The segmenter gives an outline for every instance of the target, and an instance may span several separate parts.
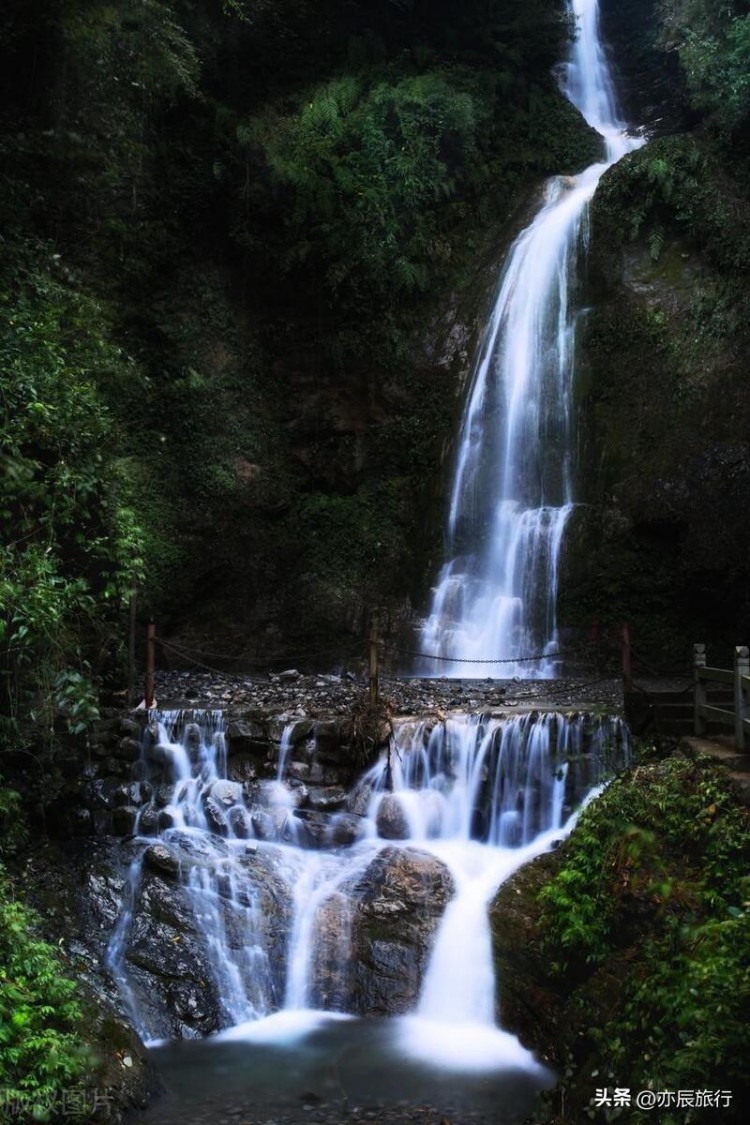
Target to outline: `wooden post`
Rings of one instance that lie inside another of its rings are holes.
[[[148,623],[147,632],[146,657],[145,688],[144,696],[145,706],[147,710],[152,708],[154,704],[154,688],[155,654],[156,627],[152,618]]]
[[[128,651],[127,696],[128,706],[132,709],[136,704],[136,698],[135,694],[136,688],[135,665],[137,608],[137,586],[135,580],[132,581],[129,606],[129,638]]]
[[[629,623],[623,623],[621,628],[622,646],[622,663],[623,687],[625,692],[631,692],[633,684],[632,677],[632,655]]]
[[[379,700],[379,684],[378,675],[379,649],[378,616],[376,612],[373,612],[370,625],[369,642],[369,700],[371,705],[377,704]]]
[[[747,708],[745,700],[745,689],[741,677],[750,676],[750,650],[745,646],[736,646],[735,650],[734,669],[734,700],[735,722],[735,745],[737,749],[744,750],[747,744],[744,725]]]
[[[694,735],[699,736],[704,735],[706,731],[706,720],[700,713],[700,707],[705,705],[707,700],[705,681],[701,679],[701,671],[706,665],[706,644],[694,644],[693,649],[694,700]]]

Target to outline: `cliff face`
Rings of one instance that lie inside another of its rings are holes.
[[[572,611],[615,622],[618,616],[635,622],[638,649],[645,647],[660,658],[686,656],[693,639],[724,646],[741,642],[749,620],[747,589],[750,527],[744,499],[750,479],[750,425],[745,370],[748,347],[746,284],[735,271],[716,261],[716,239],[708,240],[696,213],[701,207],[713,225],[728,224],[739,249],[744,236],[744,206],[698,144],[686,138],[653,143],[610,174],[595,208],[590,283],[592,302],[582,339],[580,397],[583,426],[582,461],[586,503],[568,557],[571,574],[565,590]],[[676,197],[648,208],[649,176],[685,174],[686,183],[673,189]],[[631,240],[632,217],[645,209],[648,214]],[[693,212],[688,219],[682,210],[689,195]],[[678,171],[687,164],[695,164],[695,174]]]
[[[420,596],[439,552],[444,467],[478,324],[518,211],[545,175],[578,170],[595,157],[596,140],[561,97],[550,73],[569,32],[560,0],[453,4],[292,3],[285,0],[190,3],[174,0],[71,6],[59,0],[43,20],[38,5],[13,0],[4,19],[6,63],[0,81],[4,189],[0,204],[8,251],[0,280],[8,298],[8,354],[17,354],[21,320],[32,316],[65,367],[66,386],[80,385],[110,422],[86,487],[111,501],[107,527],[85,532],[79,491],[68,515],[79,541],[56,543],[54,573],[75,584],[83,571],[107,626],[121,631],[95,572],[109,566],[120,594],[138,577],[140,609],[158,617],[162,632],[211,665],[217,651],[263,662],[298,658],[313,647],[358,645],[366,609],[378,603],[399,619]],[[69,465],[79,454],[68,405],[49,414],[14,454],[10,510],[56,521],[54,498],[30,481],[42,461]],[[25,530],[9,563],[18,600],[29,599],[27,539]],[[96,674],[103,664],[88,635],[81,649]],[[32,398],[39,382],[31,368],[26,389]],[[94,540],[106,559],[88,559]]]
[[[622,46],[621,63],[627,102],[652,127],[649,145],[623,160],[605,176],[593,205],[587,310],[580,339],[581,498],[586,505],[575,516],[568,542],[560,619],[581,627],[595,619],[613,627],[620,619],[633,622],[634,646],[658,664],[685,662],[692,641],[708,640],[715,654],[743,641],[749,628],[748,571],[750,528],[744,499],[750,479],[750,424],[745,373],[750,340],[750,292],[746,281],[750,252],[750,181],[747,174],[747,115],[732,98],[731,64],[719,68],[723,43],[740,42],[747,20],[738,4],[710,23],[707,5],[694,5],[692,30],[685,4],[604,5],[605,24]],[[629,20],[637,30],[629,47],[621,33]]]
[[[333,660],[359,654],[365,613],[377,604],[396,625],[420,605],[439,561],[447,468],[474,344],[500,264],[529,201],[546,175],[578,171],[599,154],[596,140],[558,93],[551,73],[569,34],[560,0],[394,4],[153,0],[112,5],[38,5],[12,0],[3,19],[0,217],[5,233],[0,334],[6,399],[24,427],[2,430],[10,451],[2,500],[17,533],[3,560],[11,605],[31,606],[33,590],[46,589],[49,609],[19,639],[12,609],[5,619],[9,647],[10,708],[34,694],[24,670],[45,665],[43,679],[53,684],[62,669],[122,680],[112,653],[124,628],[117,601],[137,578],[140,608],[198,661],[229,670],[331,650]],[[702,125],[695,146],[647,150],[609,173],[595,208],[590,296],[580,391],[583,440],[581,475],[597,517],[571,539],[560,620],[574,627],[626,615],[680,646],[707,623],[693,611],[693,586],[719,589],[713,605],[739,605],[746,540],[727,531],[745,476],[740,374],[747,330],[741,279],[748,176],[731,170],[734,155],[744,167],[741,10],[699,26],[703,53],[684,61],[686,5],[634,0],[602,7],[630,114],[667,132]],[[107,425],[83,424],[80,403]],[[38,528],[53,529],[40,550]],[[716,95],[723,75],[730,96]]]

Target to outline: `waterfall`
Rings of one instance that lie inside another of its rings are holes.
[[[386,872],[379,887],[392,882],[401,855],[417,874],[432,862],[454,890],[435,929],[419,994],[413,996],[412,1013],[394,1021],[406,1053],[468,1070],[517,1067],[536,1074],[539,1065],[514,1037],[495,1027],[495,988],[487,905],[502,880],[571,829],[576,809],[629,754],[627,728],[617,719],[543,712],[509,717],[459,714],[434,722],[397,721],[391,750],[363,775],[340,806],[322,816],[304,805],[311,793],[297,778],[301,743],[293,744],[294,724],[287,725],[266,780],[232,781],[221,714],[159,715],[144,738],[142,767],[152,778],[150,800],[141,808],[134,832],[141,852],[130,868],[126,906],[110,940],[108,963],[136,1026],[149,1041],[164,1037],[138,973],[138,944],[155,902],[157,917],[185,910],[199,950],[200,974],[210,981],[224,1038],[286,1040],[309,1032],[325,1018],[367,1011],[353,1005],[351,988],[358,958],[355,936],[367,901],[372,901],[372,871]],[[378,904],[377,928],[394,908],[408,916],[413,881],[397,897]],[[155,898],[154,884],[178,887],[178,897]],[[308,745],[310,773],[318,756],[314,731]],[[378,958],[388,939],[377,929]],[[460,1028],[464,1052],[455,1050],[456,1028]],[[349,829],[346,846],[340,846],[342,825]]]
[[[514,241],[502,271],[495,303],[477,356],[460,431],[447,523],[448,559],[438,577],[428,617],[421,628],[420,650],[441,658],[423,663],[422,673],[455,676],[551,677],[557,671],[558,632],[556,610],[560,554],[566,524],[574,505],[574,380],[577,264],[588,236],[588,205],[604,172],[623,156],[644,144],[642,139],[628,134],[619,114],[613,84],[599,34],[598,0],[567,0],[578,31],[559,76],[562,92],[603,139],[604,158],[574,177],[554,177],[545,186],[542,203],[533,221]]]

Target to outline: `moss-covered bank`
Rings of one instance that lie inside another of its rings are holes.
[[[687,136],[656,140],[606,174],[595,202],[589,281],[592,304],[583,329],[578,393],[582,420],[583,509],[577,514],[560,616],[581,625],[595,616],[604,622],[633,621],[636,647],[658,660],[685,659],[693,640],[706,640],[721,652],[742,641],[750,620],[748,570],[750,527],[745,500],[750,479],[750,411],[746,389],[746,360],[750,346],[750,290],[746,281],[750,254],[750,208],[742,184],[733,178],[706,142]]]
[[[731,1105],[721,1110],[721,1121],[741,1121],[748,1096],[746,1011],[750,996],[750,930],[748,908],[749,813],[737,800],[726,774],[707,759],[677,755],[661,761],[643,760],[634,770],[616,780],[582,815],[571,837],[555,852],[531,864],[501,888],[492,909],[501,1020],[559,1069],[560,1081],[550,1113],[559,1124],[592,1119],[639,1123],[649,1117],[634,1106],[592,1110],[596,1089],[626,1087],[632,1090],[731,1090]],[[664,1125],[716,1120],[716,1108],[665,1106],[658,1111]]]

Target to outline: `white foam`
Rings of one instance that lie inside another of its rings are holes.
[[[316,1030],[327,1022],[346,1020],[355,1018],[349,1015],[311,1009],[285,1009],[258,1020],[248,1021],[227,1029],[212,1037],[213,1041],[232,1042],[249,1042],[285,1044],[292,1044]]]
[[[397,1020],[399,1045],[410,1056],[440,1068],[463,1072],[485,1072],[505,1070],[522,1070],[537,1077],[549,1075],[551,1085],[554,1077],[514,1036],[498,1028],[474,1022],[457,1023],[432,1021],[416,1016],[407,1016]]]

